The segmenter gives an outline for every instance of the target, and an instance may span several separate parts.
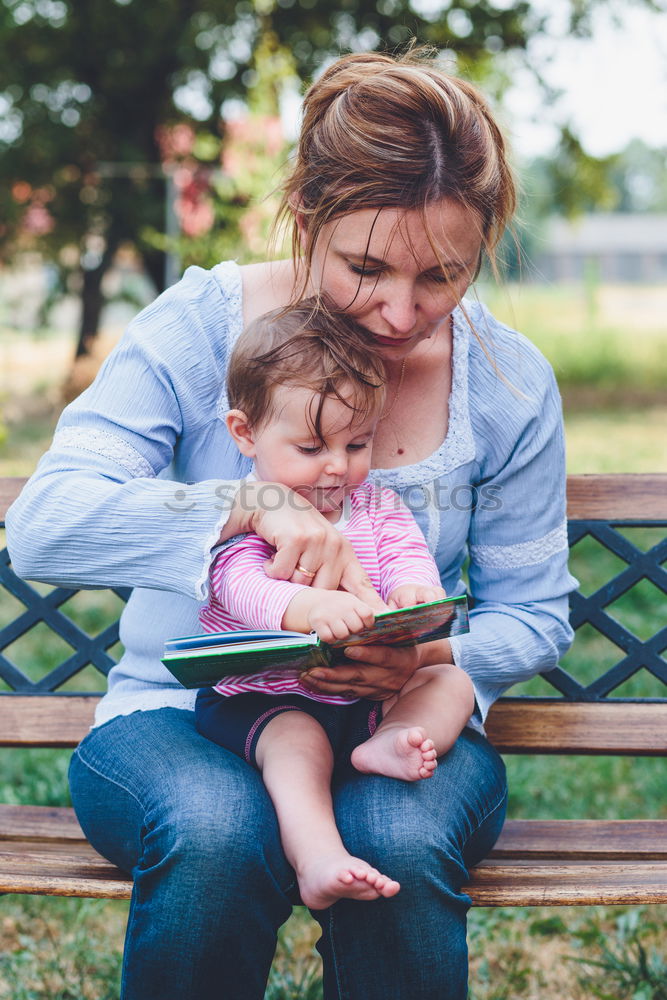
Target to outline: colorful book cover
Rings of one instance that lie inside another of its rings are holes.
[[[262,630],[242,630],[183,637],[166,641],[162,662],[185,688],[195,688],[212,685],[225,676],[252,673],[271,668],[304,670],[316,666],[330,666],[345,659],[344,649],[352,645],[371,644],[413,645],[464,633],[469,630],[467,600],[464,595],[378,614],[372,627],[334,643],[324,643],[314,633]]]

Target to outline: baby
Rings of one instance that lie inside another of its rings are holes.
[[[254,460],[253,475],[262,482],[283,484],[307,500],[348,538],[372,583],[389,610],[444,597],[439,575],[417,523],[395,493],[368,483],[374,432],[385,402],[383,362],[363,347],[365,332],[350,319],[307,301],[285,312],[269,313],[253,323],[239,338],[229,366],[227,427],[241,453]],[[343,897],[365,900],[396,895],[400,884],[347,851],[335,824],[330,786],[334,764],[351,765],[359,771],[410,781],[429,778],[472,714],[474,701],[471,679],[453,664],[439,663],[438,643],[422,647],[428,665],[420,667],[397,694],[382,702],[312,692],[302,682],[296,670],[271,670],[221,680],[215,687],[198,691],[195,717],[199,732],[258,767],[275,808],[286,856],[296,872],[302,901],[318,911]],[[199,619],[208,633],[246,627],[315,632],[325,641],[340,640],[374,623],[374,609],[354,595],[269,578],[263,568],[275,551],[258,535],[247,534],[218,553],[210,572],[210,598]],[[302,575],[314,577],[307,567],[298,566]]]

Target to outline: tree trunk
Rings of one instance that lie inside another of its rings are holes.
[[[157,295],[165,290],[165,268],[166,256],[164,252],[157,250],[147,250],[143,249],[141,257],[144,268],[155,289]]]
[[[101,263],[97,268],[91,269],[82,268],[81,316],[77,346],[75,353],[75,360],[90,355],[92,344],[99,331],[99,324],[104,301],[101,285],[103,278],[108,266],[105,255]]]
[[[101,260],[98,266],[91,269],[81,268],[82,278],[81,303],[81,316],[78,339],[75,355],[75,361],[80,358],[90,356],[92,352],[92,345],[99,332],[99,326],[101,315],[105,300],[102,288],[103,279],[113,262],[121,239],[113,232],[107,235],[107,244]]]

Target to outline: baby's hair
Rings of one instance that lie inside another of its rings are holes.
[[[266,313],[249,324],[235,345],[228,369],[227,388],[230,407],[244,412],[251,427],[256,429],[275,416],[275,388],[285,385],[308,389],[320,399],[307,416],[310,428],[318,440],[322,440],[322,410],[326,397],[335,397],[351,410],[351,423],[362,422],[372,416],[379,416],[384,404],[385,371],[382,359],[368,342],[368,332],[347,315],[330,310],[322,301],[311,298],[290,307]]]

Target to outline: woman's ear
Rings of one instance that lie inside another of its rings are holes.
[[[242,410],[234,409],[228,412],[225,419],[228,431],[234,440],[240,452],[244,455],[251,458],[255,458],[255,448],[254,435],[246,415]]]

